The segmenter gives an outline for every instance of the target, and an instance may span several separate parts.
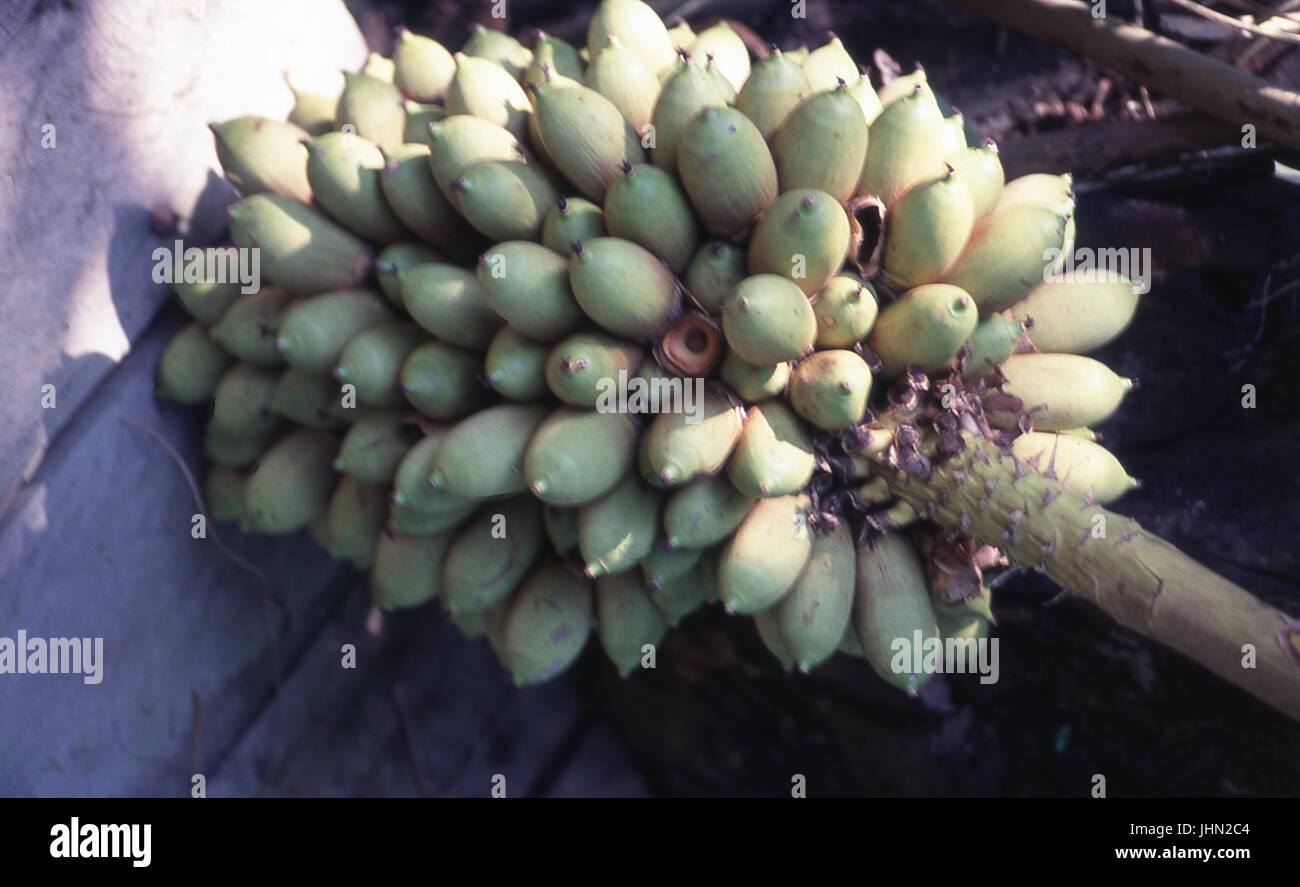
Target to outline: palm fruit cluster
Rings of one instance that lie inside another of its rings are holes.
[[[983,637],[993,619],[982,571],[1005,562],[999,551],[933,528],[879,474],[872,457],[895,442],[868,427],[876,413],[944,384],[982,406],[981,426],[1027,464],[1104,503],[1134,483],[1089,430],[1115,411],[1130,384],[1086,355],[1124,329],[1138,302],[1133,284],[1044,282],[1045,253],[1071,250],[1073,200],[1069,176],[1032,175],[1006,183],[995,145],[974,139],[958,113],[945,114],[920,69],[875,89],[837,38],[811,51],[770,49],[758,59],[725,21],[696,33],[684,22],[669,30],[641,0],[603,0],[591,18],[585,48],[540,33],[528,47],[505,33],[477,27],[459,53],[403,29],[391,59],[375,57],[334,96],[299,94],[287,122],[248,116],[212,126],[225,174],[243,196],[228,211],[234,247],[259,249],[263,284],[253,293],[187,272],[173,287],[193,321],[167,346],[157,376],[159,395],[184,404],[208,404],[206,497],[212,516],[257,534],[307,532],[331,555],[368,571],[375,604],[392,610],[438,600],[467,635],[484,635],[519,685],[543,680],[567,668],[594,634],[621,674],[634,670],[669,627],[711,601],[748,616],[781,664],[807,670],[839,652],[863,658],[888,681],[912,692],[926,676],[891,667],[891,642],[910,637]],[[635,396],[601,400],[615,382]]]

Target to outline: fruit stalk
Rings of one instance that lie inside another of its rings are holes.
[[[941,464],[923,455],[900,459],[897,446],[875,457],[885,478],[897,496],[938,523],[1006,550],[1013,563],[1041,570],[1067,590],[1095,604],[1122,625],[1174,649],[1300,721],[1300,622],[1268,605],[1188,557],[1171,544],[1140,527],[1135,520],[1103,509],[1082,495],[1068,491],[1047,472],[1036,471],[979,434],[961,432],[962,451]],[[1247,645],[1253,645],[1254,667],[1248,667]]]

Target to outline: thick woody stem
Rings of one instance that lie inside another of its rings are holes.
[[[1037,38],[1056,43],[1147,86],[1237,127],[1253,123],[1261,134],[1287,147],[1300,148],[1300,95],[1190,49],[1177,42],[1112,17],[1094,18],[1093,5],[1071,0],[949,0],[956,5],[981,14]]]
[[[1101,508],[1004,452],[997,444],[977,435],[962,433],[963,451],[941,464],[923,465],[911,473],[888,465],[888,456],[879,457],[881,473],[899,497],[939,524],[956,529],[984,543],[1004,548],[1014,563],[1041,569],[1062,587],[1094,603],[1121,624],[1179,651],[1292,717],[1300,721],[1300,623],[1189,558],[1172,545],[1140,527],[1134,520]]]

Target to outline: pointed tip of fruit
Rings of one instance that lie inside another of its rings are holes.
[[[445,484],[446,480],[444,475],[440,472],[433,472],[427,479],[428,484],[435,489],[441,489]]]
[[[539,479],[530,484],[529,488],[532,493],[539,498],[543,497],[548,488],[548,484],[543,479]]]

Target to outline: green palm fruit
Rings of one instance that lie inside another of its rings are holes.
[[[249,468],[254,466],[257,461],[275,441],[274,435],[251,437],[223,434],[209,427],[204,433],[204,456],[215,464],[236,468]]]
[[[794,668],[796,661],[780,631],[780,625],[776,615],[776,606],[753,614],[752,618],[760,639],[769,652],[777,659],[783,669],[788,672]]]
[[[878,97],[883,106],[887,106],[913,93],[917,85],[927,83],[927,79],[924,69],[918,64],[912,72],[894,78],[887,83],[883,84],[878,92]]]
[[[450,614],[450,620],[461,632],[468,640],[486,636],[486,627],[485,612],[477,612],[474,613]]]
[[[674,317],[680,309],[680,290],[675,277],[653,253],[638,244],[616,237],[600,237],[575,245],[569,265],[570,286],[578,304],[586,315],[605,330],[626,338],[641,340],[651,337]]]
[[[833,431],[852,427],[862,422],[871,388],[872,378],[868,365],[856,352],[848,350],[825,350],[816,352],[796,366],[791,376],[788,395],[791,405],[799,416],[822,430]]]
[[[391,150],[403,143],[405,124],[405,111],[402,104],[403,94],[394,84],[364,73],[350,73],[344,72],[345,86],[339,98],[336,123],[340,130],[352,132],[386,150]]]
[[[531,158],[518,138],[508,130],[485,119],[463,114],[448,117],[429,126],[429,141],[431,148],[429,163],[435,182],[446,198],[455,206],[457,196],[450,183],[476,164],[490,160],[531,162]]]
[[[788,361],[770,365],[754,365],[743,361],[732,349],[727,349],[719,371],[719,377],[744,403],[753,403],[780,395],[785,389],[791,374],[791,365]]]
[[[993,314],[978,323],[968,340],[971,349],[966,361],[963,377],[969,379],[980,377],[990,372],[992,367],[1000,365],[1015,352],[1024,332],[1024,325],[1001,314]]]
[[[204,491],[208,515],[214,520],[225,522],[236,522],[241,519],[243,512],[243,500],[249,473],[238,468],[216,464],[210,464],[207,469]]]
[[[537,568],[527,579],[509,605],[503,628],[502,644],[505,661],[515,683],[520,686],[543,682],[558,675],[579,656],[591,632],[593,617],[592,582],[556,565],[546,564]]]
[[[567,254],[573,243],[582,243],[589,239],[607,235],[602,207],[582,198],[570,197],[560,197],[548,211],[543,221],[541,241],[547,248],[558,253]]]
[[[306,154],[301,141],[309,137],[307,132],[295,124],[258,116],[249,115],[210,125],[219,161],[227,178],[243,196],[269,191],[305,203],[311,203],[312,189],[305,171]]]
[[[816,295],[842,268],[849,249],[850,223],[844,208],[833,196],[817,189],[808,188],[784,192],[771,206],[763,219],[754,230],[748,249],[747,261],[750,274],[776,274],[791,280],[809,297]]]
[[[712,55],[705,55],[704,69],[706,73],[710,75],[718,87],[727,105],[734,105],[738,94],[737,90],[720,67]]]
[[[263,454],[247,480],[240,527],[245,531],[267,534],[281,534],[293,532],[304,527],[328,505],[336,478],[331,462],[338,449],[338,441],[326,431],[302,428],[280,439]]]
[[[656,73],[671,66],[677,57],[666,28],[656,12],[641,0],[602,0],[589,21],[587,33],[587,50],[593,60],[611,34],[625,46],[641,55],[649,68]]]
[[[299,295],[309,295],[354,286],[369,274],[373,263],[373,252],[362,240],[327,218],[295,200],[271,194],[257,194],[232,204],[228,209],[230,232],[235,245],[242,249],[259,248],[261,270],[267,280]]]
[[[271,411],[299,425],[318,428],[329,428],[341,426],[351,421],[355,411],[342,406],[342,393],[339,383],[330,376],[313,373],[296,368],[290,368],[280,373],[268,405]]]
[[[594,408],[613,393],[620,377],[627,378],[635,375],[644,357],[644,351],[640,346],[599,333],[576,333],[564,339],[553,348],[547,358],[545,373],[546,382],[552,393],[563,402],[574,406]]]
[[[345,344],[355,335],[372,326],[396,320],[396,316],[386,301],[372,290],[346,289],[295,302],[282,314],[276,333],[276,347],[289,366],[311,372],[326,374],[331,372]]]
[[[382,534],[388,510],[386,485],[369,483],[347,475],[339,479],[327,508],[327,537],[330,543],[329,552],[332,558],[349,561],[360,570],[370,569],[374,556],[376,545]]]
[[[660,588],[666,583],[678,578],[693,573],[703,554],[703,549],[677,547],[669,548],[657,541],[653,549],[641,562],[641,575],[644,580],[645,588],[652,593]]]
[[[363,414],[352,424],[343,437],[334,466],[337,471],[353,476],[360,480],[378,484],[391,482],[400,463],[418,437],[419,431],[415,426],[407,424],[401,410],[377,409]]]
[[[225,373],[213,393],[213,411],[208,427],[215,434],[231,437],[266,438],[275,433],[282,418],[270,410],[269,406],[278,378],[276,371],[245,363],[237,363]]]
[[[525,491],[527,484],[523,472],[523,458],[529,439],[548,413],[547,407],[515,404],[507,404],[487,408],[464,419],[452,427],[435,457],[429,481],[436,488],[467,498],[484,498]]]
[[[948,284],[928,284],[907,291],[881,311],[867,344],[882,361],[882,374],[886,377],[898,376],[909,366],[928,371],[938,370],[947,364],[970,336],[978,321],[975,302],[965,289]]]
[[[544,539],[541,505],[531,498],[526,496],[487,505],[457,532],[447,552],[442,574],[443,604],[453,614],[470,611],[482,611],[508,598],[525,577],[542,547]]]
[[[839,82],[850,83],[860,76],[857,64],[849,54],[838,37],[834,33],[830,33],[828,42],[809,53],[803,64],[805,73],[814,92],[834,89]]]
[[[862,112],[866,123],[870,126],[875,120],[883,109],[882,101],[873,87],[869,78],[865,73],[853,80],[849,81],[848,86],[849,93],[857,102]]]
[[[812,477],[816,459],[809,433],[796,416],[779,400],[770,400],[748,408],[742,434],[727,464],[727,475],[738,490],[753,497],[773,497],[793,494],[804,488]]]
[[[456,70],[455,60],[450,52],[435,40],[412,32],[401,26],[397,32],[396,44],[393,53],[394,71],[394,83],[403,94],[409,98],[422,103],[441,101],[444,97]]]
[[[1133,383],[1118,376],[1102,363],[1087,357],[1069,354],[1016,354],[1007,359],[1000,368],[1006,379],[1001,391],[1021,401],[1024,406],[1019,410],[985,408],[989,422],[997,427],[1014,428],[1022,413],[1028,414],[1037,430],[1046,431],[1095,425],[1112,415]]]
[[[963,150],[968,147],[966,137],[966,127],[964,118],[960,111],[954,110],[950,116],[944,118],[941,137],[941,145],[944,159]]]
[[[767,366],[799,358],[812,348],[817,332],[816,318],[804,292],[787,278],[773,274],[759,274],[745,279],[734,290],[723,306],[723,327],[728,346],[743,360],[754,365]]]
[[[939,637],[938,619],[932,604],[923,566],[911,543],[899,533],[889,533],[874,544],[857,550],[855,593],[853,616],[855,635],[871,667],[888,682],[913,694],[929,679],[931,673],[915,671],[911,649],[917,638]]]
[[[685,190],[707,230],[715,236],[732,237],[751,228],[778,197],[777,171],[767,144],[759,130],[738,110],[724,106],[706,108],[688,121],[682,131],[677,150],[677,167]]]
[[[643,437],[646,460],[642,473],[647,479],[655,479],[664,486],[678,486],[703,475],[712,475],[721,470],[740,436],[743,426],[741,408],[737,406],[722,392],[706,387],[702,403],[697,405],[697,415],[693,416],[685,412],[661,412],[654,419]]]
[[[1056,175],[1038,173],[1022,176],[1005,183],[996,205],[997,211],[1019,206],[1033,206],[1049,210],[1060,215],[1067,215],[1073,212],[1075,205],[1072,176],[1068,174]]]
[[[484,390],[478,379],[480,360],[478,355],[448,344],[425,340],[409,353],[400,367],[399,387],[406,400],[424,415],[437,420],[449,420],[459,418],[473,411],[484,400]]]
[[[521,140],[527,138],[527,119],[532,107],[527,94],[512,73],[493,61],[462,53],[455,54],[456,72],[447,89],[444,106],[448,115],[473,115],[504,128]]]
[[[539,116],[536,112],[536,87],[546,83],[554,88],[563,89],[582,85],[581,77],[576,79],[560,74],[552,67],[545,63],[538,64],[535,59],[534,68],[530,66],[530,72],[526,77],[524,85],[533,102],[534,111],[528,116],[529,145],[537,157],[542,167],[550,174],[560,176],[560,169],[551,156],[544,143],[541,132]]]
[[[900,292],[939,280],[960,256],[969,238],[976,218],[972,198],[964,182],[950,165],[944,176],[915,185],[898,202],[888,220],[889,228],[882,259],[883,279],[890,288]]]
[[[208,337],[207,331],[202,324],[195,322],[181,329],[166,345],[159,360],[155,380],[155,392],[160,397],[183,404],[198,404],[211,397],[225,372],[234,362],[234,358]]]
[[[380,175],[382,193],[394,215],[404,226],[424,240],[458,259],[467,259],[472,255],[473,233],[457,210],[436,185],[430,165],[431,148],[425,144],[404,144],[385,153]],[[386,250],[379,256],[379,263],[385,260]],[[424,261],[437,261],[437,256]]]
[[[665,580],[661,586],[649,592],[649,597],[671,626],[675,626],[685,617],[716,597],[716,578],[712,575],[717,572],[710,556],[705,554],[697,563],[695,568],[683,574]]]
[[[851,272],[842,272],[832,278],[818,293],[812,304],[817,323],[816,348],[850,348],[867,337],[874,325],[878,312],[878,304],[874,287]]]
[[[785,645],[801,671],[806,671],[829,658],[837,649],[849,624],[854,601],[856,558],[854,541],[848,529],[841,525],[830,533],[814,536],[808,560],[789,593],[771,611]]]
[[[696,34],[685,19],[678,18],[672,27],[668,27],[668,34],[673,47],[678,53],[689,48],[696,38]]]
[[[678,169],[678,150],[681,137],[689,121],[707,107],[721,107],[727,103],[726,96],[712,76],[701,64],[689,59],[684,59],[672,68],[670,75],[664,82],[652,116],[653,138],[650,145],[651,159],[655,166],[675,174]]]
[[[398,277],[399,272],[420,264],[445,260],[442,254],[425,244],[411,241],[400,241],[387,246],[378,256],[376,262],[376,276],[382,292],[396,307],[403,308]]]
[[[548,396],[550,390],[545,381],[545,367],[550,348],[545,344],[526,338],[515,327],[505,326],[497,333],[489,345],[484,358],[484,379],[491,388],[507,400],[526,401],[543,399]]]
[[[375,548],[370,578],[373,604],[388,611],[420,605],[438,596],[441,590],[441,573],[450,538],[447,534],[419,536],[390,531],[380,534]]]
[[[859,183],[870,145],[870,130],[857,99],[843,85],[828,91],[817,93],[793,110],[772,139],[772,151],[782,192],[806,188],[816,188],[829,194],[841,204],[851,199]]]
[[[450,183],[458,197],[457,206],[471,225],[494,242],[513,240],[535,240],[539,237],[545,214],[559,197],[553,184],[537,166],[515,161],[487,161],[475,165]]]
[[[427,512],[404,505],[393,505],[390,511],[387,528],[392,531],[411,535],[424,536],[447,533],[463,523],[476,509],[479,503],[475,500],[470,500],[444,510],[433,512]]]
[[[635,419],[630,415],[561,408],[549,416],[537,429],[528,443],[523,462],[524,476],[533,495],[549,505],[572,507],[589,503],[609,493],[632,467],[640,430]]]
[[[234,251],[229,248],[209,247],[194,253],[192,257],[184,260],[182,279],[170,281],[173,289],[183,308],[195,319],[205,324],[215,323],[241,294],[243,286],[237,279],[226,282],[206,280],[206,268],[215,267]]]
[[[584,64],[577,49],[565,41],[545,32],[540,32],[532,50],[533,56],[523,79],[524,83],[541,83],[544,79],[541,69],[541,65],[548,65],[555,74],[581,83],[584,76]]]
[[[395,65],[392,60],[373,51],[368,56],[366,62],[362,68],[361,73],[391,83],[395,80]]]
[[[699,33],[697,37],[688,50],[691,56],[698,58],[712,58],[716,63],[720,71],[735,91],[742,90],[750,75],[751,67],[748,49],[738,34],[723,20]]]
[[[801,64],[776,49],[768,57],[757,62],[736,98],[735,106],[753,122],[765,139],[770,142],[787,118],[813,91]]]
[[[477,23],[471,27],[471,34],[461,51],[466,55],[491,61],[507,71],[516,81],[520,81],[532,60],[532,52],[513,37],[504,31],[489,29]]]
[[[636,574],[630,573],[601,576],[596,582],[595,600],[597,632],[603,649],[621,676],[626,677],[640,666],[646,644],[655,647],[663,637],[668,627],[665,618],[641,585]]]
[[[1100,439],[1098,434],[1085,426],[1069,429],[1063,429],[1055,433],[1074,436],[1093,441]]]
[[[300,91],[290,86],[294,99],[294,105],[287,118],[288,122],[297,126],[309,135],[316,135],[333,130],[337,115],[338,97],[334,95],[317,94]]]
[[[691,259],[700,238],[699,227],[686,195],[672,175],[651,164],[625,165],[622,175],[610,184],[605,196],[603,217],[610,235],[628,240],[643,246],[665,263],[674,274],[681,274]]]
[[[934,178],[942,173],[944,160],[942,142],[943,116],[927,84],[921,80],[909,94],[887,104],[872,124],[869,131],[869,148],[856,194],[860,196],[876,196],[889,209],[915,184]]]
[[[1012,454],[1038,471],[1058,479],[1063,486],[1081,495],[1091,495],[1096,502],[1103,505],[1109,504],[1137,486],[1136,480],[1128,475],[1116,457],[1105,448],[1084,437],[1067,434],[1054,434],[1034,431],[1019,435],[1012,443]]]
[[[592,577],[635,569],[640,561],[650,553],[656,538],[660,505],[659,493],[643,484],[636,472],[630,472],[605,496],[578,509],[579,551],[586,575]]]
[[[399,272],[398,277],[402,301],[413,319],[422,327],[439,339],[458,346],[478,350],[485,348],[502,324],[501,318],[488,306],[474,272],[447,263],[427,263]]]
[[[1083,282],[1052,281],[1039,284],[1025,298],[1010,308],[1012,317],[1028,326],[1027,337],[1040,351],[1082,354],[1095,350],[1115,339],[1130,323],[1136,311],[1141,292],[1140,288],[1127,279],[1120,278],[1111,281]]]
[[[654,107],[660,92],[660,80],[638,53],[625,47],[616,36],[611,35],[605,45],[594,56],[584,75],[584,84],[607,98],[619,111],[637,134],[642,134],[643,128],[651,123]]]
[[[971,197],[975,218],[981,218],[989,213],[997,203],[1003,189],[1005,176],[996,144],[988,138],[981,147],[968,147],[949,155],[944,160],[953,167],[966,185]]]
[[[726,611],[753,614],[772,607],[789,591],[802,571],[811,551],[811,534],[806,518],[812,507],[808,495],[792,495],[783,497],[759,499],[721,550],[718,568],[719,592]]]
[[[1024,298],[1055,267],[1048,258],[1051,250],[1060,251],[1065,242],[1068,217],[1038,206],[1015,205],[996,209],[975,224],[965,251],[943,278],[943,282],[958,286],[970,293],[984,316],[1003,310]]]
[[[239,296],[211,327],[209,333],[211,339],[238,359],[261,366],[274,367],[283,365],[284,360],[276,348],[277,329],[294,300],[292,295],[279,287],[265,286],[256,292]]]
[[[404,406],[406,402],[399,384],[402,366],[410,353],[429,340],[428,334],[417,325],[404,321],[373,326],[359,333],[348,341],[341,353],[333,374],[341,383],[349,383],[355,386],[357,399],[366,405],[395,408]]]
[[[430,146],[429,131],[429,126],[446,118],[446,113],[442,105],[428,104],[423,104],[408,98],[403,104],[405,115],[404,130],[403,135],[405,144],[418,144]]]
[[[354,232],[370,240],[387,243],[402,237],[406,231],[385,200],[380,174],[385,165],[383,154],[379,148],[358,135],[347,132],[332,132],[311,138],[308,144],[307,174],[319,204]]]
[[[757,498],[738,491],[723,472],[715,475],[701,477],[669,495],[665,504],[663,521],[669,547],[697,549],[709,547],[726,538],[738,527],[753,505]]]
[[[556,553],[562,555],[576,549],[578,544],[577,515],[577,508],[560,508],[546,505],[543,510],[543,522],[548,540]]]
[[[561,85],[548,81],[535,87],[538,132],[551,160],[567,180],[589,199],[598,203],[603,202],[606,189],[620,174],[623,162],[634,164],[646,161],[640,138],[613,103],[594,90],[579,84]]]
[[[398,463],[393,478],[393,490],[390,500],[395,506],[406,507],[431,515],[459,513],[463,516],[469,513],[464,509],[477,507],[477,500],[463,498],[433,487],[429,482],[434,460],[446,437],[448,429],[444,427],[426,433],[409,448]]]
[[[525,336],[544,342],[556,341],[581,326],[586,321],[570,287],[569,259],[565,255],[526,240],[497,244],[482,255],[476,270],[478,285],[484,302],[499,316]]]
[[[747,276],[745,251],[737,245],[720,241],[711,241],[700,245],[686,269],[683,281],[699,306],[712,314],[719,314],[726,299],[735,287]]]

